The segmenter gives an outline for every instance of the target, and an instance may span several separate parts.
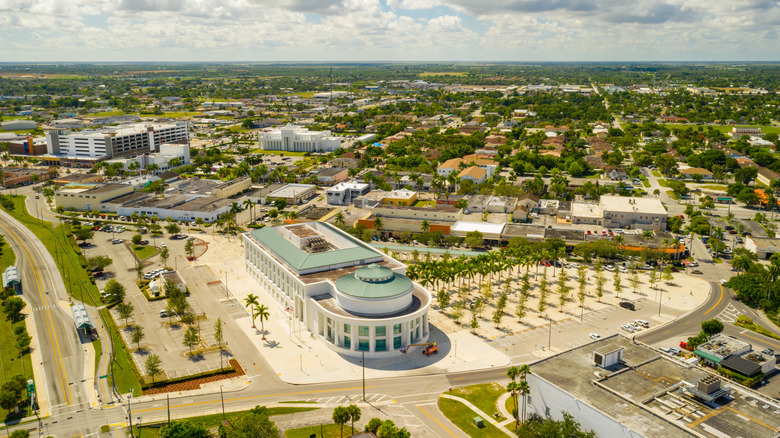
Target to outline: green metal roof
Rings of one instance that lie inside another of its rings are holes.
[[[710,361],[716,364],[720,363],[722,359],[718,357],[704,351],[697,349],[695,351],[694,349],[694,354],[705,359]]]
[[[281,258],[290,266],[296,270],[301,271],[372,258],[380,257],[382,256],[362,242],[345,233],[335,231],[356,245],[350,248],[332,250],[320,253],[309,253],[299,248],[281,235],[271,226],[251,231],[252,236],[273,250],[276,255]],[[335,230],[330,224],[320,223],[322,225]]]
[[[360,298],[389,298],[404,294],[413,287],[413,283],[408,277],[393,272],[387,268],[376,265],[370,265],[370,266],[358,269],[355,273],[346,275],[340,278],[336,282],[336,288],[341,292],[347,295]],[[391,271],[392,276],[388,278],[384,270]],[[368,273],[360,271],[370,271]],[[380,278],[386,278],[381,281]]]
[[[393,275],[393,271],[391,269],[375,264],[371,264],[360,268],[355,271],[355,275],[358,279],[366,281],[373,282],[382,281],[390,279]]]

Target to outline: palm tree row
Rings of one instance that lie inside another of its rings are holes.
[[[424,286],[438,288],[446,287],[451,288],[457,284],[458,289],[463,286],[464,279],[468,281],[468,286],[473,286],[475,281],[480,285],[489,274],[491,282],[496,275],[499,283],[503,274],[507,273],[511,274],[514,269],[517,275],[521,267],[525,268],[527,273],[533,265],[536,269],[534,276],[538,273],[538,267],[541,262],[547,260],[555,262],[563,258],[565,254],[564,248],[558,248],[547,250],[540,250],[527,246],[526,247],[506,248],[472,257],[462,256],[455,258],[450,258],[447,254],[439,260],[422,261],[407,268],[406,274],[413,280],[418,281]]]

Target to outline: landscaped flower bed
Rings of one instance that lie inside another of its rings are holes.
[[[246,373],[236,359],[229,359],[229,365],[233,367],[233,372],[220,373],[217,370],[216,374],[202,377],[195,377],[191,379],[185,379],[174,383],[166,384],[163,381],[161,386],[149,387],[143,389],[143,394],[158,394],[172,392],[178,392],[199,389],[202,384],[230,378],[241,376]]]

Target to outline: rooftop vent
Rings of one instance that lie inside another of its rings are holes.
[[[721,381],[718,377],[712,376],[706,376],[698,381],[697,386],[697,390],[705,394],[709,395],[713,394],[721,389]]]

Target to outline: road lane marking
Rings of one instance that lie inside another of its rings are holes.
[[[743,335],[751,338],[763,343],[768,344],[769,344],[776,347],[776,348],[780,348],[780,345],[774,343],[770,341],[769,341],[759,338],[743,333]]]
[[[262,395],[225,399],[226,402],[249,400],[281,396],[298,395],[319,393],[362,389],[364,387],[360,386],[358,387],[344,388],[323,390],[305,391],[286,393]],[[171,408],[177,408],[216,403],[220,403],[220,400],[216,400],[212,401],[208,401],[185,403],[178,405],[172,405]],[[146,412],[165,409],[165,407],[159,407],[157,408],[151,408],[136,410],[132,412]],[[364,388],[368,389],[373,388],[373,386],[367,386]]]
[[[723,285],[719,285],[721,293],[716,303],[707,311],[702,315],[706,315],[716,308],[718,306],[722,299],[724,294],[724,290],[722,286]]]
[[[458,438],[456,434],[455,434],[446,427],[440,422],[432,416],[419,405],[417,405],[418,409],[419,409],[427,416],[435,422],[446,431],[456,438]]]
[[[67,405],[71,405],[73,397],[69,385],[64,384],[68,380],[67,375],[64,369],[64,362],[62,362],[62,356],[51,316],[50,308],[46,307],[44,312],[47,317],[48,323],[47,327],[49,331],[50,336],[54,339],[55,343],[56,353],[55,362],[57,366],[61,385],[64,390],[63,395],[65,396]],[[17,233],[9,227],[7,230],[13,237],[26,255],[32,271],[42,304],[48,302],[43,295],[42,280],[31,255]]]

